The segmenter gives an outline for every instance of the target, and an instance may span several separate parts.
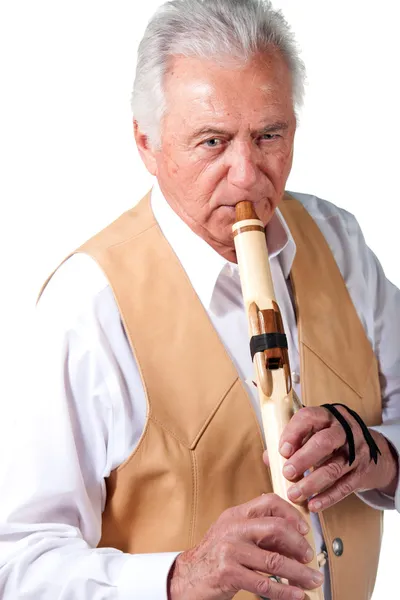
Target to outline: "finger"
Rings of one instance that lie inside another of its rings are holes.
[[[285,458],[289,458],[296,451],[300,448],[304,439],[308,436],[328,427],[333,421],[333,417],[329,411],[321,407],[307,407],[301,409],[293,415],[290,421],[286,426],[280,438],[279,447],[280,452]]]
[[[289,558],[293,558],[304,564],[311,562],[314,556],[314,552],[306,538],[301,534],[285,519],[278,517],[270,517],[266,518],[254,519],[242,521],[238,526],[240,536],[248,541],[252,542],[264,550],[270,550],[276,552]]]
[[[269,494],[264,494],[246,503],[229,509],[224,512],[222,516],[223,520],[232,518],[255,519],[265,517],[280,517],[287,520],[293,527],[303,535],[307,534],[309,530],[309,526],[302,517],[297,508],[275,494],[271,493]]]
[[[271,600],[304,600],[305,596],[305,592],[291,585],[283,585],[272,580],[266,576],[243,567],[238,569],[234,581],[235,591],[245,590],[262,598],[267,598]]]
[[[353,466],[349,467],[347,460],[347,456],[343,453],[337,453],[321,466],[292,486],[288,490],[288,496],[291,501],[296,502],[302,502],[308,498],[320,493],[332,486],[348,473],[353,470]]]
[[[264,464],[268,467],[270,466],[269,458],[267,449],[263,452],[263,456],[262,456]]]
[[[316,433],[310,438],[304,446],[295,452],[285,464],[282,472],[286,479],[291,480],[299,479],[308,470],[316,466],[319,462],[324,462],[346,443],[346,435],[342,426],[338,423],[333,423],[328,427]]]
[[[250,545],[243,545],[238,547],[236,556],[240,564],[253,570],[277,576],[291,581],[292,585],[298,586],[304,589],[312,589],[322,584],[323,578],[320,572],[297,562],[278,553],[260,550],[260,548]]]
[[[308,505],[310,511],[314,512],[318,512],[330,507],[344,499],[358,489],[359,480],[359,476],[356,471],[352,471],[343,477],[333,486],[311,499]]]

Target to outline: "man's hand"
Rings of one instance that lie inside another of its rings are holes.
[[[313,551],[304,536],[308,532],[308,527],[294,507],[274,494],[266,494],[245,504],[226,510],[211,527],[201,542],[195,547],[179,555],[176,560],[169,582],[169,600],[229,600],[241,589],[275,600],[291,600],[304,598],[304,589],[313,589],[321,585],[323,578],[320,573],[305,565],[313,559]],[[292,585],[285,585],[272,581],[267,577],[266,573],[288,579]]]
[[[348,422],[353,431],[356,453],[356,457],[352,466],[348,465],[348,451],[345,432],[336,418],[324,407],[309,407],[301,409],[294,415],[282,434],[280,442],[280,452],[287,459],[283,471],[285,478],[297,484],[289,488],[288,497],[292,502],[300,503],[314,495],[308,504],[309,510],[315,512],[328,508],[352,493],[370,489],[376,489],[389,494],[394,494],[398,477],[398,463],[386,438],[372,429],[370,432],[381,452],[377,464],[370,460],[370,450],[360,427],[353,417],[344,408],[337,406],[337,408]],[[304,478],[303,474],[311,469],[315,469]],[[264,453],[264,460],[268,465],[268,457]]]

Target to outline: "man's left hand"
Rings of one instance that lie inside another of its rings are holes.
[[[288,489],[288,499],[295,503],[301,503],[312,497],[308,504],[309,510],[316,512],[328,508],[354,492],[374,489],[390,495],[394,495],[398,478],[398,461],[387,440],[383,435],[373,430],[369,430],[381,453],[378,457],[378,462],[371,461],[369,447],[357,422],[344,408],[336,406],[351,427],[354,437],[356,456],[353,464],[349,466],[347,441],[345,431],[336,418],[324,407],[308,407],[300,409],[292,418],[282,434],[280,442],[280,452],[287,460],[282,471],[287,480],[296,483]],[[268,455],[264,452],[264,460],[268,465]],[[310,474],[304,476],[304,472],[311,470]]]

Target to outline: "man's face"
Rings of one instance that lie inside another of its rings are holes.
[[[181,57],[174,57],[165,79],[167,111],[162,123],[160,149],[153,153],[154,173],[168,202],[183,220],[221,254],[231,260],[235,260],[233,239],[231,229],[235,219],[235,205],[242,200],[250,200],[263,223],[267,224],[282,196],[291,167],[294,136],[296,125],[292,97],[292,85],[290,72],[282,57],[275,52],[254,58],[247,66],[221,67],[209,60]]]

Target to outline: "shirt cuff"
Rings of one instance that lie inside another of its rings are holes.
[[[356,493],[356,495],[367,504],[373,508],[384,510],[385,509],[395,509],[400,513],[400,476],[394,497],[382,493],[377,490],[370,490]],[[400,422],[394,422],[377,426],[371,427],[368,429],[372,429],[382,434],[390,442],[397,453],[399,463],[400,461]]]
[[[171,552],[169,553],[137,554],[132,554],[121,571],[117,586],[118,592],[118,600],[167,600],[167,581],[170,570],[179,552]]]
[[[131,557],[126,563],[121,573],[118,583],[118,600],[167,600],[167,579],[172,566],[176,558],[181,553],[177,552],[175,553],[163,553],[131,555]],[[322,570],[325,576],[326,581],[330,581],[327,575],[326,565]],[[327,592],[331,589],[324,587],[325,598],[330,597]]]

